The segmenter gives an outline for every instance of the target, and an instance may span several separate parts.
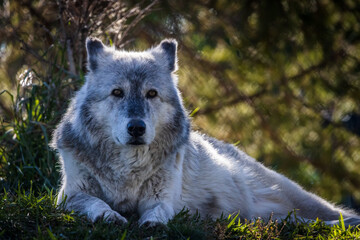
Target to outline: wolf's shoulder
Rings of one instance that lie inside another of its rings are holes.
[[[68,144],[72,145],[76,143],[76,142],[74,137],[78,135],[78,132],[82,129],[82,125],[78,115],[81,115],[81,106],[86,104],[86,98],[87,92],[85,86],[84,86],[72,95],[68,103],[63,103],[67,105],[66,111],[63,115],[60,121],[57,125],[52,134],[52,140],[50,146],[54,149],[60,149],[65,147],[63,146]]]

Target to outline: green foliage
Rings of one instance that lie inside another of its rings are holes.
[[[207,219],[201,219],[199,215],[190,215],[185,209],[176,215],[166,226],[158,226],[153,228],[139,227],[135,219],[131,219],[128,224],[121,226],[101,221],[94,223],[89,222],[85,217],[72,212],[68,212],[56,207],[56,199],[53,191],[45,192],[37,192],[31,188],[27,193],[20,187],[12,193],[4,192],[0,194],[0,239],[7,239],[194,239],[198,240],[203,239],[360,239],[360,226],[345,228],[343,223],[330,227],[320,221],[316,221],[309,224],[304,223],[300,220],[291,223],[286,219],[280,222],[259,220],[252,222],[241,219],[237,215],[215,220]]]
[[[0,128],[0,132],[2,133],[0,151],[1,156],[0,167],[0,175],[2,188],[13,189],[22,184],[27,190],[30,186],[27,184],[31,181],[37,186],[51,189],[56,188],[59,177],[59,172],[56,168],[56,163],[57,159],[54,151],[50,149],[49,145],[51,137],[51,133],[63,112],[66,95],[63,90],[67,84],[63,79],[64,75],[62,71],[58,71],[54,69],[48,69],[52,72],[50,80],[43,75],[44,69],[41,73],[31,68],[27,68],[23,72],[19,77],[20,84],[17,85],[17,91],[15,96],[11,93],[3,90],[2,95],[6,95],[10,98],[12,119],[9,121],[5,119]],[[60,47],[52,49],[59,55],[60,60],[64,65],[64,60],[62,56],[64,52]],[[52,61],[57,62],[56,58]]]

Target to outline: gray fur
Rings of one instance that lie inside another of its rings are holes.
[[[88,38],[86,42],[86,46],[88,54],[88,58],[89,68],[90,70],[94,71],[97,69],[98,65],[97,60],[99,55],[103,54],[104,52],[105,47],[101,41],[99,39],[95,38]]]
[[[165,223],[186,206],[193,214],[197,211],[203,216],[219,217],[222,213],[227,214],[239,212],[242,218],[252,219],[258,217],[268,218],[272,213],[275,218],[283,218],[294,209],[298,209],[297,215],[307,219],[321,218],[332,225],[341,211],[348,224],[360,224],[360,217],[350,211],[338,208],[315,195],[304,191],[300,186],[283,176],[265,167],[233,146],[190,130],[190,122],[176,85],[177,79],[173,72],[177,69],[176,50],[177,44],[175,40],[165,40],[155,47],[143,52],[134,52],[120,51],[104,46],[99,39],[87,39],[89,67],[85,85],[77,92],[61,122],[54,133],[52,146],[59,151],[63,178],[58,198],[59,204],[67,194],[66,207],[86,214],[93,221],[103,217],[110,221],[127,222],[121,214],[127,212],[137,212],[140,216],[139,224]],[[134,119],[142,120],[146,125],[145,135],[138,137],[142,145],[134,145],[127,131],[127,123]],[[156,90],[158,95],[151,99],[146,97],[147,92],[152,89]],[[123,93],[122,97],[112,95],[113,89],[121,89]]]
[[[176,60],[177,62],[176,56],[177,42],[173,40],[165,40],[160,43],[160,48],[166,53],[166,57],[168,61],[168,67],[169,71],[173,72],[176,68]]]

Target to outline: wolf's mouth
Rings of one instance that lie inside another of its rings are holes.
[[[143,145],[146,143],[141,139],[135,139],[130,141],[126,144],[133,145]]]

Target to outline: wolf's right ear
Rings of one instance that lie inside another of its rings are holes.
[[[99,38],[89,37],[86,40],[86,45],[88,60],[88,66],[89,70],[94,71],[98,68],[99,64],[99,56],[103,55],[106,47]]]

